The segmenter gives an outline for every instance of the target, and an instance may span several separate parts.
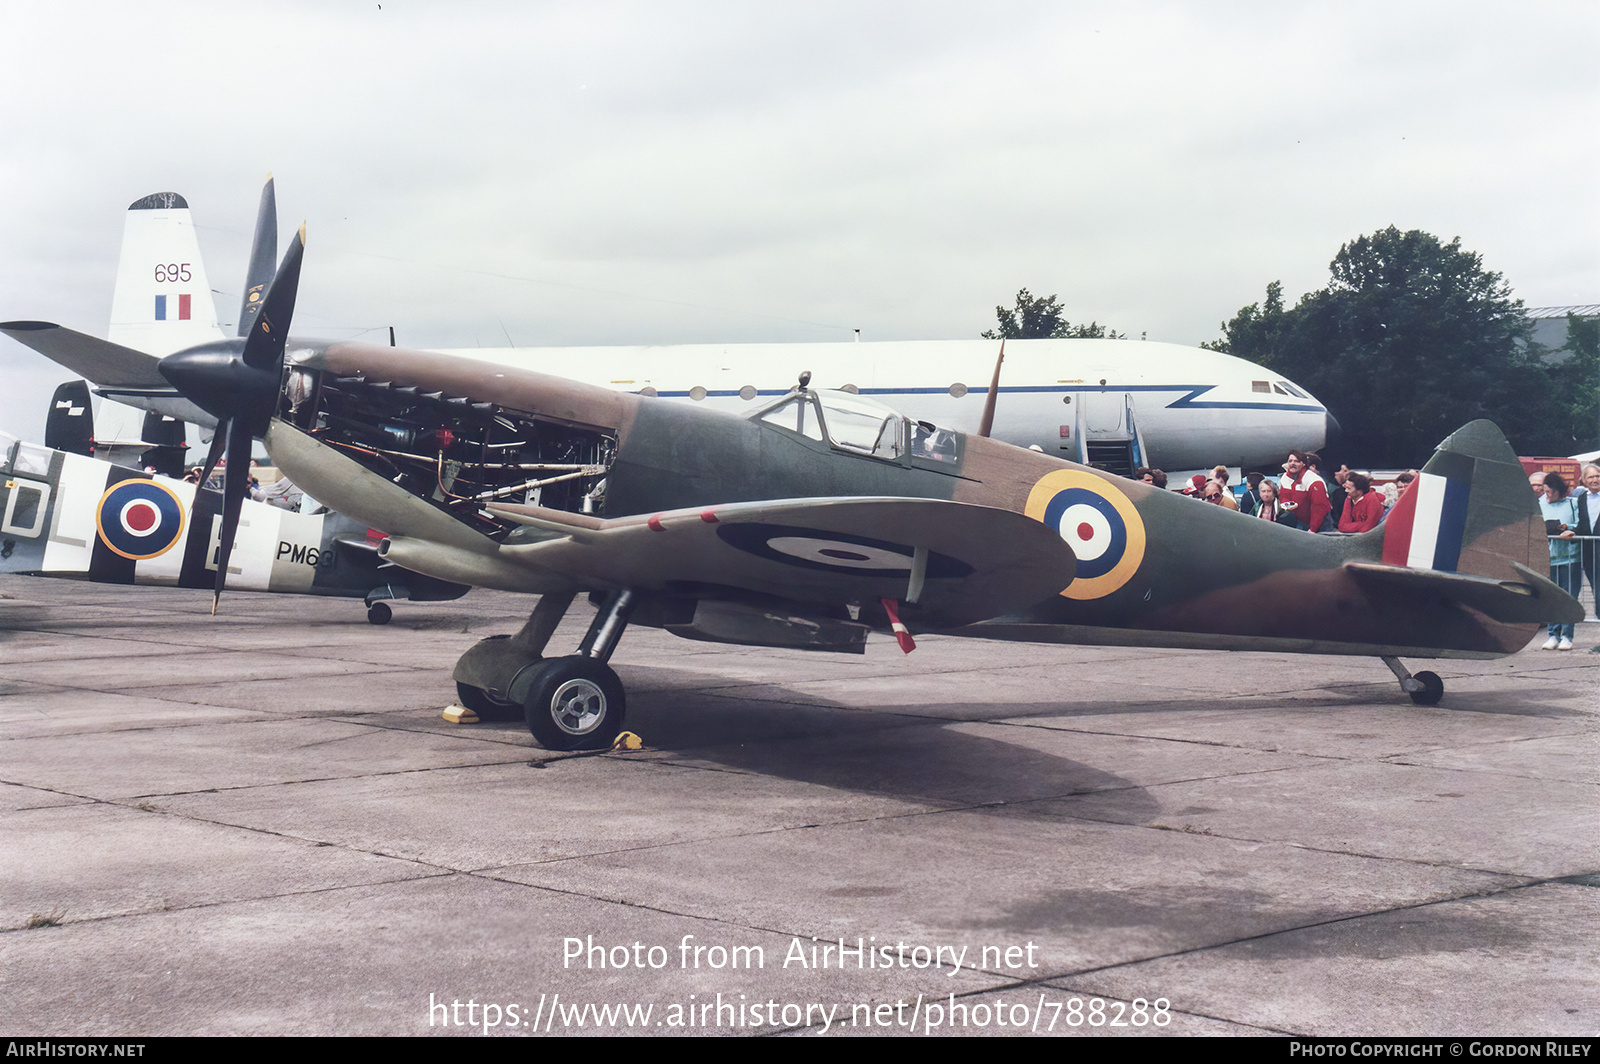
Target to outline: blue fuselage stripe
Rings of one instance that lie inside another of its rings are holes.
[[[1182,396],[1167,404],[1165,409],[1213,409],[1279,411],[1321,414],[1327,412],[1321,405],[1239,401],[1197,401],[1197,397],[1215,389],[1215,385],[1064,385],[1004,386],[999,389],[1000,394],[1065,394],[1075,392],[1184,392]],[[861,388],[859,394],[867,396],[930,395],[947,394],[949,389],[936,387],[914,387],[910,388]],[[731,398],[740,396],[740,389],[727,390],[707,390],[704,398]],[[676,391],[658,391],[657,396],[664,398],[691,398],[688,390]],[[756,396],[780,396],[789,393],[792,389],[757,390]],[[971,389],[968,394],[985,395],[988,389]]]

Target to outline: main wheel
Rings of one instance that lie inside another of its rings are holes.
[[[376,625],[388,624],[392,616],[392,610],[386,603],[379,601],[369,605],[367,611],[367,618],[370,623]]]
[[[527,725],[537,741],[549,750],[601,749],[609,746],[621,730],[625,712],[624,692],[619,678],[605,663],[583,656],[569,656],[548,661],[533,678],[525,704]]]
[[[481,721],[508,721],[520,719],[524,714],[523,707],[515,703],[498,699],[483,689],[458,681],[456,685],[460,704],[473,711]]]
[[[1410,692],[1410,697],[1414,703],[1418,705],[1431,706],[1437,704],[1442,698],[1444,687],[1442,680],[1438,675],[1430,671],[1423,671],[1413,674],[1413,679],[1423,684],[1423,690]]]

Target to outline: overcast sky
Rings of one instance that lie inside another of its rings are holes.
[[[222,319],[234,320],[261,180],[274,172],[283,234],[305,220],[309,243],[294,326],[297,335],[374,338],[427,347],[785,340],[973,338],[1020,287],[1061,296],[1071,321],[1099,320],[1133,336],[1196,345],[1279,278],[1291,300],[1321,285],[1341,243],[1392,224],[1461,239],[1531,307],[1600,302],[1600,67],[1600,4],[1575,2],[1099,3],[428,3],[412,0],[291,3],[247,4],[5,4],[6,58],[0,72],[0,319],[37,318],[104,336],[126,206],[151,191],[178,191],[190,201]],[[67,374],[0,337],[0,428],[39,440],[49,391]]]

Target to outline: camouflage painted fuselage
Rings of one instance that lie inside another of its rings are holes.
[[[1396,523],[1354,536],[1308,534],[1034,452],[972,436],[945,434],[937,454],[917,451],[917,425],[907,422],[897,447],[845,446],[828,433],[786,427],[785,418],[756,413],[744,418],[440,355],[351,344],[334,344],[292,356],[301,368],[359,382],[490,403],[523,417],[597,434],[615,443],[603,484],[604,519],[764,500],[864,497],[928,498],[1022,512],[1057,530],[1077,556],[1077,575],[1047,602],[1020,602],[1003,616],[959,629],[962,635],[1035,641],[1424,656],[1495,656],[1522,648],[1534,630],[1528,618],[1505,624],[1449,595],[1403,579],[1405,567],[1510,582],[1523,580],[1513,562],[1546,573],[1544,537],[1514,454],[1494,426],[1477,422],[1450,437],[1424,472],[1454,488],[1456,543],[1443,562],[1394,561]],[[914,630],[927,620],[909,603],[901,611]]]

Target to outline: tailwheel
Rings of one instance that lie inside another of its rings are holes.
[[[367,609],[367,618],[370,624],[383,625],[388,623],[392,617],[392,609],[385,602],[372,602]]]
[[[1443,680],[1435,673],[1428,670],[1411,674],[1397,657],[1384,656],[1380,659],[1389,667],[1399,682],[1402,691],[1408,694],[1415,705],[1431,706],[1438,704],[1442,698],[1444,691]]]
[[[624,692],[620,679],[605,663],[594,658],[579,655],[554,659],[541,666],[531,682],[525,704],[526,720],[531,733],[540,744],[550,750],[582,750],[608,748],[621,730],[625,712]]]
[[[502,700],[483,689],[458,681],[456,685],[459,703],[474,712],[481,721],[499,722],[522,719],[524,715],[524,708],[516,703]]]
[[[1438,675],[1430,671],[1423,671],[1412,674],[1412,679],[1421,685],[1421,689],[1408,691],[1411,700],[1418,705],[1429,706],[1436,705],[1442,698],[1444,687],[1442,680]]]

